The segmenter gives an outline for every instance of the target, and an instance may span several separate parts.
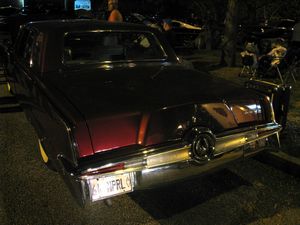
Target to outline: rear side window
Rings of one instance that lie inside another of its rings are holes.
[[[17,40],[16,53],[17,57],[26,64],[29,65],[33,64],[32,63],[32,58],[31,60],[32,52],[32,48],[34,41],[34,32],[25,28],[21,31],[20,35]]]
[[[110,31],[104,31],[98,32],[75,32],[66,34],[64,40],[64,64],[77,64],[101,62],[130,61],[142,61],[161,60],[166,58],[166,54],[156,37],[151,32],[125,31],[112,32]]]
[[[16,54],[20,61],[26,65],[37,68],[41,66],[42,60],[42,45],[44,37],[44,33],[38,33],[34,30],[29,30],[25,27],[20,33],[18,38],[17,41],[16,50]]]
[[[29,34],[29,30],[25,28],[23,29],[19,32],[19,33],[16,44],[16,55],[20,58],[22,58],[24,56],[25,48],[25,44],[27,40]]]
[[[39,68],[41,67],[43,62],[42,61],[42,47],[44,40],[44,33],[39,33],[36,37],[33,43],[32,49],[32,53],[31,66],[33,66],[37,68]]]
[[[32,53],[32,48],[34,41],[34,36],[33,32],[30,32],[27,39],[25,43],[25,47],[23,55],[24,60],[25,58],[25,63],[28,64],[32,65],[32,61],[31,57]]]

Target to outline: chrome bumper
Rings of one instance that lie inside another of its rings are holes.
[[[111,176],[115,176],[119,174],[130,174],[133,190],[137,190],[150,188],[167,183],[172,182],[196,175],[202,174],[216,168],[222,167],[225,164],[237,159],[249,156],[269,147],[270,147],[269,137],[274,136],[276,141],[281,128],[276,122],[267,124],[246,129],[246,130],[235,131],[217,136],[213,136],[214,140],[205,140],[207,135],[210,136],[209,131],[205,130],[201,130],[206,136],[195,135],[194,139],[198,140],[191,143],[186,142],[182,142],[167,146],[156,148],[151,148],[143,149],[137,154],[131,154],[117,158],[112,158],[100,166],[91,166],[90,168],[83,170],[76,174],[71,175],[81,187],[82,199],[85,204],[93,202],[92,195],[89,190],[91,190],[91,180],[103,177]],[[214,146],[210,146],[212,142]]]

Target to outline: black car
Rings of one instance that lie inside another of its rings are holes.
[[[204,33],[202,27],[190,24],[187,23],[180,20],[173,19],[171,20],[172,28],[172,29],[175,34],[176,41],[175,42],[175,47],[180,48],[180,47],[187,48],[200,48],[199,43],[199,42],[204,41],[202,36],[200,35]]]
[[[162,31],[162,29],[161,22],[157,20],[153,17],[150,17],[142,15],[138,13],[132,13],[130,14],[125,16],[125,21],[129,23],[143,24],[150,27],[155,28],[161,31]]]
[[[7,18],[6,22],[9,29],[8,29],[11,41],[14,42],[18,34],[20,27],[25,24],[29,22],[38,21],[48,20],[59,19],[74,19],[76,15],[72,12],[68,12],[55,8],[39,8],[31,6],[32,7],[26,7],[22,8],[19,12],[12,15]]]
[[[10,29],[8,19],[11,16],[16,14],[20,12],[20,9],[15,7],[9,6],[5,6],[7,7],[0,7],[0,64],[1,64],[5,63],[6,59],[6,50],[8,42],[10,39]]]
[[[0,7],[0,37],[1,41],[9,36],[9,29],[8,18],[13,15],[18,14],[20,11],[20,9],[15,7],[9,6],[5,7]]]
[[[59,172],[81,204],[86,204],[134,191],[174,182],[213,170],[241,158],[252,156],[260,151],[270,149],[282,127],[276,122],[272,105],[269,97],[257,91],[251,85],[252,90],[231,83],[202,72],[184,67],[159,30],[150,27],[134,24],[101,22],[94,20],[55,20],[29,23],[21,29],[15,43],[15,48],[10,51],[11,58],[8,68],[8,74],[10,90],[16,96],[26,115],[37,133],[39,148],[43,161],[51,168]]]
[[[5,20],[6,18],[10,16],[18,13],[19,11],[20,13],[20,9],[15,7],[10,6],[6,6],[4,7],[0,7],[0,22],[6,21]]]
[[[291,40],[293,31],[293,27],[296,23],[296,20],[286,19],[281,19],[283,20],[272,21],[268,23],[257,24],[249,25],[239,25],[238,32],[238,40],[239,44],[243,45],[247,42],[254,42],[257,44],[261,54],[265,54],[271,50],[271,45],[272,41],[280,38],[287,42]]]

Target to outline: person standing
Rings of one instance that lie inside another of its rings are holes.
[[[174,48],[176,45],[176,35],[173,29],[172,22],[172,20],[168,18],[169,19],[164,19],[163,22],[163,28],[164,32],[163,32],[166,38],[170,45]]]
[[[118,0],[108,0],[108,9],[109,13],[108,20],[110,22],[123,22],[123,17],[122,15],[118,9]]]

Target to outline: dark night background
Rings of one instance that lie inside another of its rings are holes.
[[[224,21],[227,9],[227,1],[221,0],[212,0],[208,1],[202,0],[188,0],[184,1],[178,0],[119,0],[119,7],[123,14],[135,12],[150,16],[157,15],[161,17],[179,18],[187,21],[193,15],[198,19],[200,23],[204,23],[208,20],[215,20],[219,23]],[[279,0],[238,0],[236,1],[239,5],[238,16],[238,20],[242,22],[252,23],[264,20],[272,20],[281,18],[299,19],[300,13],[299,6],[300,8],[300,1],[296,0],[285,1]],[[43,3],[47,7],[54,7],[70,11],[73,11],[74,0],[24,0],[25,6],[36,6]],[[93,14],[96,14],[102,11],[105,11],[107,0],[91,0]],[[4,0],[0,2],[2,6],[7,5],[11,5],[20,6],[22,1],[22,0]]]
[[[178,0],[119,0],[119,8],[125,19],[131,13],[139,13],[145,16],[156,18],[157,23],[161,23],[161,19],[168,18],[175,19],[204,28],[207,32],[206,40],[205,44],[207,49],[214,49],[221,46],[223,53],[221,57],[220,64],[227,64],[233,66],[236,64],[235,59],[235,54],[238,44],[244,43],[248,37],[249,27],[255,25],[253,32],[261,31],[261,27],[270,26],[281,23],[282,19],[291,19],[295,22],[300,20],[300,0],[294,0],[285,1],[279,0],[212,0],[208,1],[204,0],[188,0],[184,1]],[[90,0],[91,4],[91,12],[83,10],[74,11],[74,0],[5,0],[0,4],[3,6],[8,4],[18,6],[24,6],[28,8],[35,8],[37,12],[41,12],[41,9],[46,9],[47,13],[53,11],[61,18],[65,15],[69,18],[86,18],[107,19],[106,6],[107,8],[107,0]],[[224,63],[223,57],[230,57],[227,59],[228,63]],[[283,25],[276,25],[275,26],[280,27]],[[226,46],[221,44],[226,42]]]

